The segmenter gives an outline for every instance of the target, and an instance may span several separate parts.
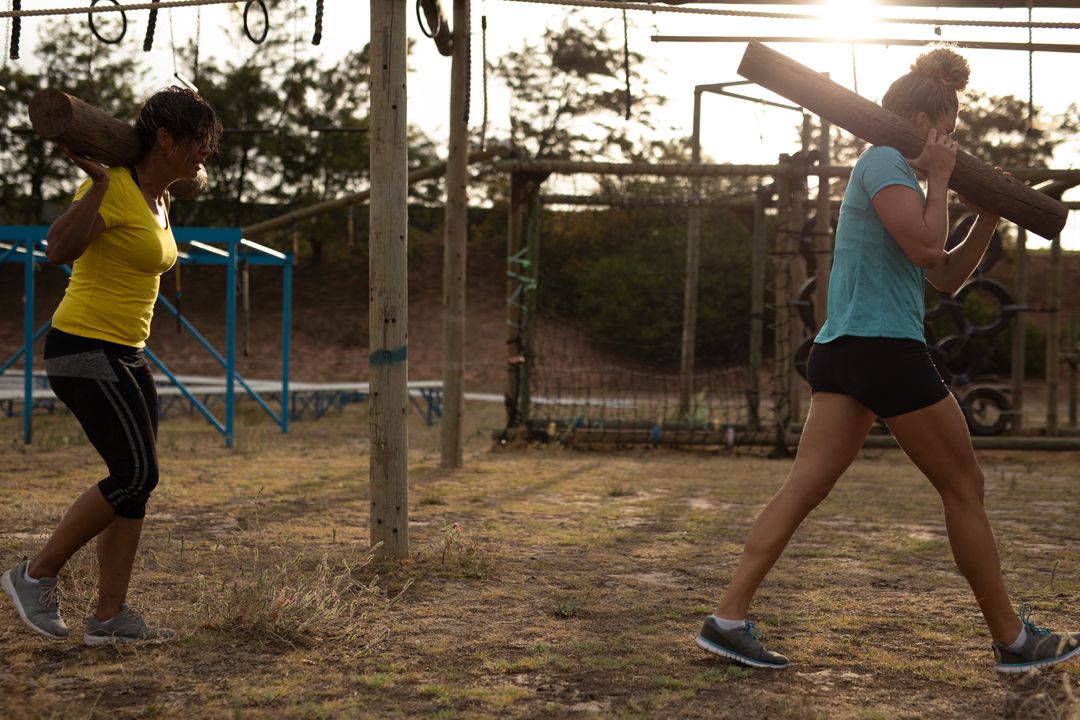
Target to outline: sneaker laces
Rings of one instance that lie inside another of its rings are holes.
[[[762,636],[762,632],[756,628],[754,623],[750,621],[746,621],[744,627],[745,632],[749,635],[756,640],[760,640]]]
[[[1052,632],[1047,628],[1037,626],[1030,618],[1032,610],[1030,603],[1025,602],[1021,605],[1019,615],[1021,621],[1029,633],[1038,636],[1043,636],[1048,635]]]
[[[51,610],[56,610],[59,606],[59,589],[58,585],[50,585],[42,588],[39,597],[39,601],[42,606]]]

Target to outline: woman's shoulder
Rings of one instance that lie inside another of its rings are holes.
[[[888,146],[881,145],[879,146],[872,146],[865,151],[858,159],[858,163],[875,162],[886,162],[905,161],[901,152],[895,148]]]

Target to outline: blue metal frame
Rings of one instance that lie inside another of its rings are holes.
[[[226,446],[233,447],[235,434],[235,385],[237,381],[286,433],[288,428],[288,387],[291,322],[292,267],[294,261],[291,253],[282,253],[243,239],[239,228],[174,228],[173,233],[179,245],[188,245],[189,249],[181,252],[178,261],[182,264],[224,265],[227,270],[226,329],[227,335],[226,352],[224,358],[165,297],[159,294],[158,301],[167,311],[178,317],[181,325],[226,369],[226,401],[224,422],[218,420],[205,404],[197,399],[149,347],[145,348],[146,355],[180,391],[183,396],[224,436]],[[235,342],[236,320],[236,276],[242,249],[245,262],[252,265],[273,265],[283,268],[282,383],[280,412],[276,412],[236,371]],[[33,326],[35,289],[34,264],[48,262],[42,250],[48,226],[0,226],[0,241],[15,241],[11,247],[0,246],[0,263],[19,262],[24,263],[24,346],[0,365],[1,375],[20,357],[24,357],[24,444],[32,442],[33,380],[33,344],[51,327],[48,322],[36,330]],[[61,269],[70,276],[70,267],[62,264]],[[224,244],[225,250],[215,248],[214,244]]]

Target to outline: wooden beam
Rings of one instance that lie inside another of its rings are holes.
[[[682,35],[655,35],[650,38],[654,42],[711,43],[741,43],[755,40],[762,43],[779,44],[806,43],[851,45],[856,44],[894,46],[924,46],[940,43],[941,39],[855,38],[792,36],[704,36]],[[1080,45],[1063,43],[1038,43],[950,40],[948,45],[968,49],[1020,51],[1028,52],[1080,53]]]
[[[907,157],[918,157],[925,143],[924,134],[911,122],[862,97],[790,58],[753,40],[748,46],[738,70],[739,74],[791,100],[872,144],[894,147]],[[949,186],[978,206],[994,210],[1006,218],[1048,239],[1058,236],[1067,219],[1068,210],[1059,202],[998,171],[961,150]]]
[[[970,9],[979,8],[1008,8],[1027,9],[1029,5],[1028,0],[954,0],[950,1],[932,0],[875,0],[877,6],[933,7]],[[743,4],[766,5],[824,5],[828,0],[750,0],[662,0],[662,4],[676,5],[691,4],[714,4],[737,5]],[[1036,5],[1037,9],[1050,8],[1080,8],[1080,3],[1076,0],[1039,0]]]
[[[29,116],[32,127],[43,139],[50,140],[108,166],[132,166],[140,159],[138,155],[140,144],[134,127],[71,95],[52,88],[47,88],[37,92],[31,100],[29,107]],[[178,180],[170,186],[170,194],[181,199],[193,199],[209,185],[206,173],[203,169],[197,178]]]

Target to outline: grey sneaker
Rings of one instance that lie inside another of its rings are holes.
[[[119,613],[107,621],[98,620],[94,615],[88,616],[86,632],[83,639],[84,644],[92,646],[99,645],[139,642],[155,644],[163,643],[173,639],[176,634],[174,630],[150,627],[141,616],[124,603]]]
[[[1027,632],[1027,637],[1023,646],[1018,650],[1011,650],[1008,646],[994,642],[992,646],[997,661],[996,668],[1000,673],[1024,673],[1036,668],[1060,663],[1080,654],[1080,633],[1053,633],[1049,629],[1036,626],[1030,619],[1030,604],[1024,603],[1020,609],[1020,618]]]
[[[12,569],[5,572],[0,580],[0,584],[10,597],[21,620],[32,630],[40,635],[52,639],[62,639],[68,636],[68,628],[59,613],[58,578],[40,578],[37,583],[31,583],[26,580],[25,571],[30,560],[24,559]]]
[[[695,641],[698,646],[707,651],[752,667],[778,669],[786,668],[790,663],[785,656],[766,650],[760,641],[761,633],[755,628],[753,623],[748,621],[743,627],[729,630],[722,629],[712,615],[705,618],[703,627]]]

